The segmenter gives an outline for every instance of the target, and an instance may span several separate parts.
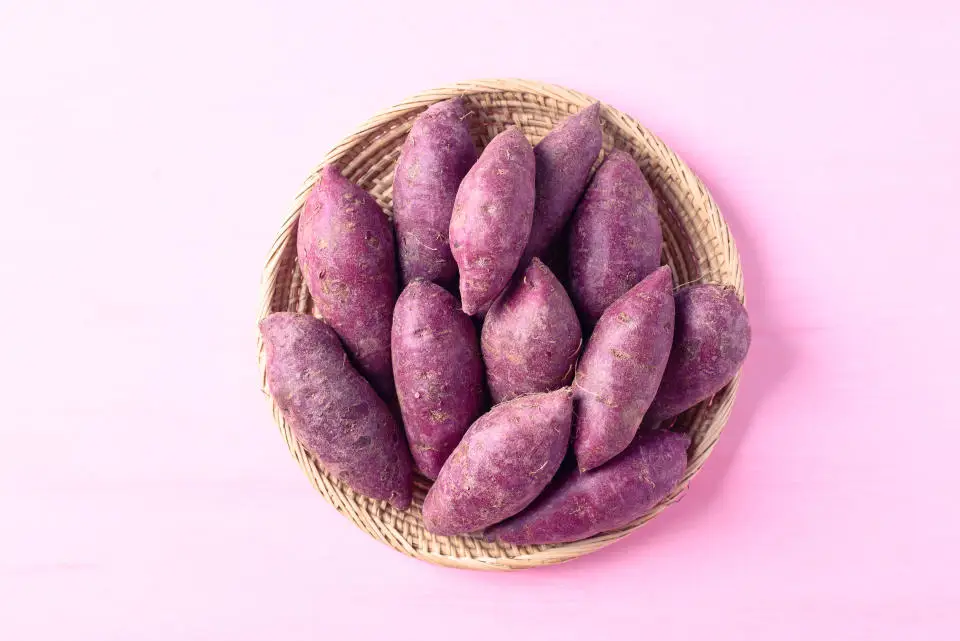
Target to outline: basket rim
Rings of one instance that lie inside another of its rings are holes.
[[[375,533],[369,529],[373,517],[329,498],[327,483],[311,458],[285,425],[273,400],[267,391],[265,352],[262,338],[258,330],[256,337],[261,388],[271,407],[275,422],[285,439],[289,450],[316,489],[337,509],[367,533],[407,555],[447,567],[487,570],[513,570],[561,563],[604,548],[626,536],[656,516],[664,509],[681,498],[711,452],[728,418],[739,384],[739,373],[724,390],[726,410],[713,417],[711,425],[716,427],[716,436],[696,459],[688,461],[687,471],[679,486],[661,503],[633,522],[621,528],[570,543],[531,547],[530,552],[508,557],[451,555],[414,549],[392,525],[380,523]],[[282,260],[306,197],[317,181],[322,168],[345,157],[357,142],[391,122],[408,116],[438,101],[465,95],[508,92],[528,94],[547,100],[551,99],[582,108],[599,101],[584,93],[553,84],[518,78],[463,80],[417,93],[370,117],[332,147],[306,177],[270,248],[262,273],[257,324],[272,312]],[[717,236],[724,240],[727,279],[723,283],[733,287],[745,304],[744,286],[738,251],[730,231],[710,193],[699,178],[679,156],[633,118],[603,102],[605,121],[615,121],[641,134],[670,165],[672,173],[689,192],[700,198],[711,214],[708,220]]]

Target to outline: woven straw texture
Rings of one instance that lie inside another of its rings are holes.
[[[597,101],[584,94],[561,87],[526,80],[500,79],[464,82],[420,93],[372,117],[328,152],[304,182],[276,238],[265,267],[258,321],[274,311],[313,312],[313,304],[295,258],[297,225],[302,206],[322,167],[333,162],[345,176],[371,193],[387,213],[392,216],[392,187],[395,163],[413,119],[431,103],[461,95],[473,111],[473,137],[481,147],[508,125],[517,125],[534,145],[562,119]],[[714,446],[731,412],[739,377],[715,397],[681,416],[677,426],[692,433],[688,467],[680,485],[660,504],[626,527],[570,544],[519,547],[488,542],[478,538],[434,536],[424,529],[420,509],[430,482],[416,478],[413,504],[409,510],[400,512],[385,503],[358,495],[326,473],[294,437],[271,399],[272,414],[292,454],[320,494],[362,530],[407,555],[442,565],[468,569],[512,570],[559,563],[596,551],[621,539],[681,498]],[[664,236],[664,261],[673,267],[676,283],[711,282],[732,286],[743,299],[743,284],[740,262],[731,234],[715,203],[697,176],[661,141],[632,118],[606,105],[602,106],[603,152],[616,148],[632,153],[661,201],[660,213]],[[266,390],[264,346],[258,339],[258,355],[262,387]]]

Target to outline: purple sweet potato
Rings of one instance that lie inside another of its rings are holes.
[[[393,231],[389,221],[375,200],[366,192],[344,178],[336,167],[326,166],[307,200],[300,217],[297,242],[298,258],[320,317],[336,331],[359,370],[386,401],[393,397],[390,345],[392,311],[397,295],[397,280]]]
[[[684,288],[676,294],[676,326],[671,354],[655,398],[648,411],[650,419],[662,421],[676,416],[718,392],[732,380],[745,360],[751,340],[751,330],[748,315],[733,289],[711,284],[701,284]]]
[[[477,152],[470,134],[466,106],[460,97],[433,104],[416,119],[404,143],[396,169],[393,188],[394,220],[396,227],[401,278],[404,284],[416,278],[423,278],[445,286],[451,286],[456,280],[457,267],[450,250],[448,239],[451,217],[458,188],[463,178],[477,159]]]
[[[659,221],[656,197],[633,158],[623,151],[613,151],[606,158],[595,174],[572,219],[569,241],[569,263],[571,296],[586,326],[592,326],[610,304],[656,269],[660,264],[662,233]]]
[[[541,257],[566,224],[586,187],[590,171],[601,150],[602,134],[599,115],[601,104],[595,103],[565,120],[541,140],[534,148],[536,163],[536,199],[532,227],[522,263],[528,262],[531,257]]]
[[[675,313],[671,271],[667,265],[657,270],[614,302],[601,317],[578,365],[574,385],[576,412],[574,450],[579,468],[585,472],[604,464],[622,451],[631,443],[657,390],[669,356],[674,331]]]
[[[564,543],[585,539],[596,534],[624,527],[657,505],[677,486],[685,470],[687,461],[686,451],[691,441],[688,436],[658,429],[650,430],[644,429],[622,453],[605,465],[589,472],[581,472],[573,465],[566,467],[540,497],[525,510],[514,517],[490,529],[487,533],[489,539],[520,545]]]
[[[461,298],[464,312],[472,316],[487,309],[508,284],[518,264],[529,237],[533,217],[535,185],[535,162],[532,147],[519,129],[512,127],[494,137],[459,186],[451,220],[449,236],[453,256],[459,268]]]
[[[525,396],[496,406],[477,420],[469,429],[442,469],[424,501],[423,516],[425,527],[431,532],[442,535],[456,535],[478,531],[517,513],[531,503],[547,485],[562,462],[569,441],[572,407],[570,387],[552,392]]]
[[[494,404],[503,402],[525,394],[551,391],[569,385],[573,377],[582,339],[580,327],[576,312],[565,290],[550,270],[535,257],[523,273],[518,273],[511,284],[485,315],[481,336],[481,346],[487,373],[487,381]]]
[[[435,479],[444,463],[469,427],[482,412],[484,399],[484,373],[476,331],[470,318],[460,310],[459,302],[439,285],[418,278],[406,286],[398,300],[393,315],[392,348],[394,376],[404,425],[415,463],[424,476]]]
[[[408,508],[412,495],[412,469],[410,455],[397,424],[385,403],[351,365],[335,332],[326,324],[310,315],[281,312],[272,314],[261,322],[260,327],[266,350],[266,375],[270,393],[299,441],[316,456],[326,470],[360,493],[375,499],[388,501],[398,509]]]

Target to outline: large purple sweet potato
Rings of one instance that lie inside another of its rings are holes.
[[[460,293],[464,311],[469,315],[485,312],[507,285],[518,264],[529,237],[533,214],[535,182],[535,163],[532,147],[518,128],[510,127],[492,139],[460,185],[456,198],[449,233],[452,253],[460,272]]]
[[[569,261],[571,296],[586,326],[592,326],[608,306],[660,265],[662,234],[658,216],[656,197],[633,158],[627,153],[617,150],[608,155],[595,174],[572,219],[569,242]]]
[[[676,326],[671,354],[655,398],[648,411],[649,418],[662,421],[676,416],[718,392],[732,380],[745,360],[751,340],[751,328],[746,310],[740,302],[734,290],[711,284],[700,284],[682,289],[676,296]]]
[[[397,281],[393,230],[383,211],[369,194],[344,178],[336,167],[326,166],[301,212],[298,231],[298,259],[321,318],[337,332],[357,367],[385,400],[393,396],[390,342],[392,312],[397,293]]]
[[[581,472],[573,465],[566,467],[536,501],[518,515],[490,529],[487,534],[488,538],[518,545],[565,543],[584,539],[599,533],[614,530],[625,526],[657,505],[678,485],[686,467],[686,451],[690,441],[688,436],[657,429],[643,430],[623,453],[601,467],[588,472]]]
[[[423,516],[425,527],[434,534],[453,535],[478,531],[517,513],[532,502],[554,475],[563,459],[569,441],[572,406],[570,387],[552,392],[525,396],[496,406],[473,424],[446,463],[424,501]]]
[[[536,163],[536,200],[532,227],[522,263],[533,257],[541,257],[568,221],[587,184],[589,173],[600,152],[602,144],[602,133],[599,116],[600,104],[595,103],[565,120],[541,140],[534,148]]]
[[[458,188],[463,178],[477,159],[477,152],[470,135],[467,111],[462,98],[458,97],[434,104],[418,116],[406,138],[396,168],[393,189],[394,221],[396,226],[400,269],[403,284],[419,277],[447,287],[456,281],[457,267],[450,251],[448,237],[451,217]]]
[[[272,314],[261,322],[260,327],[266,350],[266,375],[270,393],[299,441],[316,456],[326,470],[339,478],[357,492],[379,500],[386,500],[399,509],[408,508],[412,495],[412,477],[410,455],[399,429],[385,403],[351,365],[335,332],[323,322],[306,314],[282,312]]]
[[[601,465],[623,451],[631,442],[657,390],[669,356],[674,329],[674,301],[670,268],[664,265],[614,302],[602,315],[578,365],[574,386],[576,411],[574,451],[580,469],[586,471]]]
[[[442,466],[469,427],[481,413],[484,399],[484,373],[476,332],[471,319],[460,310],[458,301],[439,285],[418,278],[406,286],[398,299],[393,316],[392,348],[394,377],[405,429],[415,463],[426,478],[435,479]]]
[[[573,377],[582,337],[576,312],[566,292],[558,280],[539,259],[534,258],[524,272],[516,276],[510,286],[489,310],[484,320],[481,336],[481,345],[491,396],[496,404],[525,394],[551,391],[570,384]]]

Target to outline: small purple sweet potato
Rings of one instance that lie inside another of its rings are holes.
[[[667,265],[657,270],[614,302],[601,317],[578,365],[574,385],[576,412],[574,450],[579,468],[585,472],[604,464],[622,451],[631,443],[657,390],[669,356],[674,331],[675,313],[671,271]]]
[[[388,501],[398,509],[407,509],[412,499],[412,469],[410,455],[399,428],[385,403],[351,365],[335,332],[326,324],[310,315],[279,311],[270,315],[259,324],[266,351],[266,374],[269,391],[298,440],[316,456],[326,470],[360,493],[375,499]]]
[[[481,346],[487,373],[487,381],[494,403],[504,402],[525,394],[551,391],[569,385],[573,377],[582,339],[580,326],[575,309],[562,285],[548,268],[538,259],[534,258],[524,272],[516,276],[511,284],[485,315],[481,336]]]
[[[599,115],[600,103],[594,103],[577,114],[568,118],[549,133],[534,147],[536,163],[536,199],[532,228],[522,264],[534,257],[541,257],[566,224],[586,187],[590,171],[601,150],[602,142],[602,133]]]
[[[733,289],[711,284],[701,284],[684,288],[676,294],[676,326],[671,353],[658,391],[648,411],[650,419],[661,421],[674,417],[717,393],[732,380],[745,360],[751,340],[751,329],[747,313]]]
[[[520,130],[512,126],[492,139],[462,182],[457,193],[449,233],[452,254],[459,268],[461,298],[464,312],[472,316],[487,309],[508,284],[518,264],[529,237],[533,216],[535,181],[535,162],[532,148]]]
[[[469,427],[482,412],[484,399],[484,373],[476,331],[470,318],[460,310],[459,302],[448,292],[438,285],[422,279],[416,279],[407,285],[398,299],[393,315],[392,348],[394,377],[405,429],[415,463],[424,476],[435,480],[442,466]]]
[[[608,306],[660,265],[662,238],[656,197],[633,158],[625,152],[617,150],[608,155],[595,174],[572,219],[569,241],[569,261],[571,296],[586,326],[592,326]]]
[[[686,468],[687,458],[686,453],[690,440],[688,436],[658,429],[650,430],[644,429],[622,453],[605,465],[589,472],[580,472],[573,464],[563,470],[540,497],[525,510],[514,517],[490,529],[486,534],[489,539],[517,545],[552,544],[578,541],[600,533],[624,527],[657,505],[677,486]]]
[[[440,472],[424,501],[423,518],[426,529],[439,535],[456,535],[478,531],[517,513],[531,503],[547,485],[562,462],[569,441],[572,407],[570,387],[552,392],[525,396],[496,406],[477,420],[469,429]]]
[[[375,200],[366,192],[344,178],[336,167],[326,166],[307,200],[300,217],[297,242],[298,258],[320,317],[336,331],[359,370],[386,401],[393,396],[390,342],[392,311],[398,293],[393,231],[389,221]]]
[[[396,227],[401,278],[404,285],[416,278],[423,278],[445,286],[451,286],[456,281],[457,267],[451,253],[448,238],[451,217],[458,188],[463,178],[477,159],[477,152],[470,134],[467,112],[463,99],[458,97],[432,105],[417,117],[404,143],[396,168],[393,188],[394,220]]]

